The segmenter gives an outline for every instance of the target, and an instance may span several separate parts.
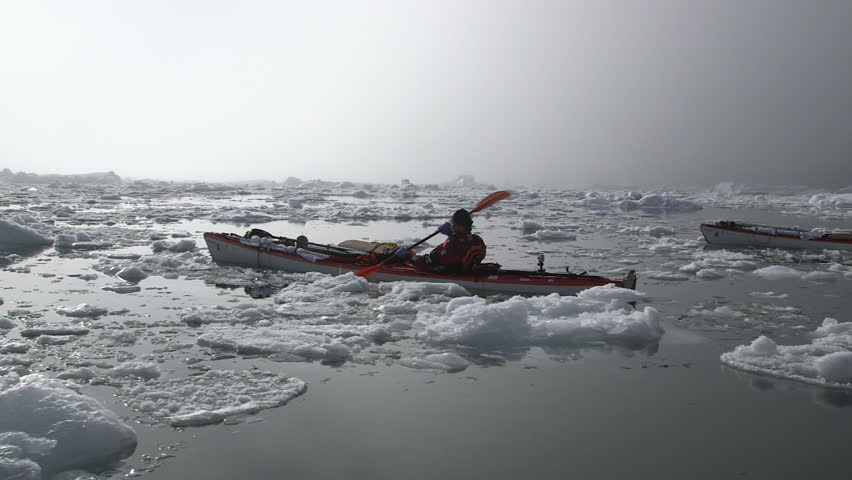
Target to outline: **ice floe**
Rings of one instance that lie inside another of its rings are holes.
[[[658,340],[663,333],[660,316],[654,308],[648,306],[642,311],[635,310],[631,304],[643,296],[640,292],[608,286],[593,288],[582,292],[576,297],[562,297],[555,294],[543,297],[522,298],[516,297],[492,304],[479,297],[467,297],[450,300],[442,311],[421,311],[417,316],[417,323],[422,329],[417,337],[428,343],[468,345],[477,347],[507,345],[583,344],[596,341],[631,344],[641,344]]]
[[[813,332],[813,339],[810,344],[786,346],[780,345],[765,336],[760,336],[750,344],[736,347],[733,351],[722,354],[721,361],[725,364],[739,369],[810,383],[852,389],[852,327],[852,323],[839,323],[836,319],[826,318],[821,326]]]
[[[567,241],[576,240],[576,235],[570,234],[566,232],[554,230],[538,230],[533,233],[521,236],[521,238],[525,240],[538,241]]]
[[[689,277],[681,273],[666,271],[658,271],[653,270],[649,271],[645,271],[641,272],[641,277],[649,279],[665,281],[684,281],[689,279]]]
[[[743,253],[724,250],[712,250],[708,251],[702,251],[693,253],[694,261],[679,268],[680,272],[692,273],[696,273],[702,270],[711,269],[721,269],[743,271],[750,271],[757,268],[757,264],[752,256]]]
[[[779,299],[783,299],[789,297],[789,294],[785,293],[776,293],[772,291],[767,292],[750,292],[749,296],[750,295],[758,298]]]
[[[135,432],[120,420],[116,414],[94,399],[81,394],[62,381],[38,375],[17,376],[13,373],[0,378],[0,425],[7,434],[0,434],[0,472],[36,475],[30,478],[40,479],[45,475],[75,468],[91,467],[130,455],[137,443]]]
[[[126,281],[131,282],[138,282],[148,277],[148,274],[138,267],[134,266],[130,266],[120,269],[115,275],[120,278]]]
[[[37,222],[32,217],[23,215],[17,215],[6,219],[0,218],[0,244],[11,245],[20,245],[29,247],[36,246],[48,246],[53,244],[53,239],[43,231],[44,227]]]
[[[51,325],[44,325],[25,328],[20,331],[20,335],[24,337],[37,337],[42,335],[63,336],[69,335],[74,336],[84,335],[89,333],[89,329],[81,326],[57,325]]]
[[[165,240],[160,240],[152,242],[152,250],[156,253],[164,251],[168,251],[178,253],[186,252],[194,250],[196,248],[196,244],[195,240],[189,239],[183,239],[177,242],[169,242]]]
[[[196,426],[219,423],[231,417],[257,413],[262,410],[282,406],[308,389],[305,382],[297,378],[274,373],[251,370],[242,371],[210,370],[201,375],[152,381],[122,388],[119,395],[125,398],[129,407],[176,427],[187,426]]]
[[[752,274],[767,280],[794,280],[802,278],[805,272],[800,271],[783,265],[775,265],[766,267],[752,271]]]
[[[426,355],[422,357],[410,358],[405,358],[400,361],[400,364],[409,368],[420,370],[445,372],[453,373],[465,370],[471,363],[455,353],[437,353]]]
[[[73,307],[59,307],[55,309],[58,314],[70,317],[83,318],[96,318],[107,314],[109,309],[102,307],[83,303]]]

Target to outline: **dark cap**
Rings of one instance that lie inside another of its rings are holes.
[[[469,231],[471,229],[473,222],[471,217],[468,211],[464,209],[459,209],[453,214],[452,219],[452,223],[466,227]]]

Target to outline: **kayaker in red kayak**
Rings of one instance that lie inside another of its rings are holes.
[[[406,248],[399,248],[393,254],[400,259],[411,261],[418,270],[424,270],[437,273],[468,273],[481,263],[486,254],[486,246],[483,240],[471,231],[473,223],[470,213],[464,209],[459,209],[454,213],[450,222],[446,222],[438,228],[438,231],[448,236],[447,240],[427,254],[421,255],[415,255],[413,251]]]

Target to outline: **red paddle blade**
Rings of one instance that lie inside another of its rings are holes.
[[[470,212],[472,214],[483,210],[493,205],[498,202],[503,200],[511,196],[511,193],[508,191],[498,191],[489,195],[480,201]]]
[[[382,266],[384,262],[383,262],[365,268],[355,273],[356,276],[367,278],[374,273]]]

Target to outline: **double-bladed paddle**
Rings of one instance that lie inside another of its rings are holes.
[[[511,193],[507,191],[497,191],[482,199],[469,213],[473,214],[483,210],[509,197]],[[374,273],[387,262],[394,257],[392,255],[381,262],[370,266],[357,272],[355,275],[366,278]],[[408,250],[415,248],[441,232],[435,231],[427,237],[408,247]]]

